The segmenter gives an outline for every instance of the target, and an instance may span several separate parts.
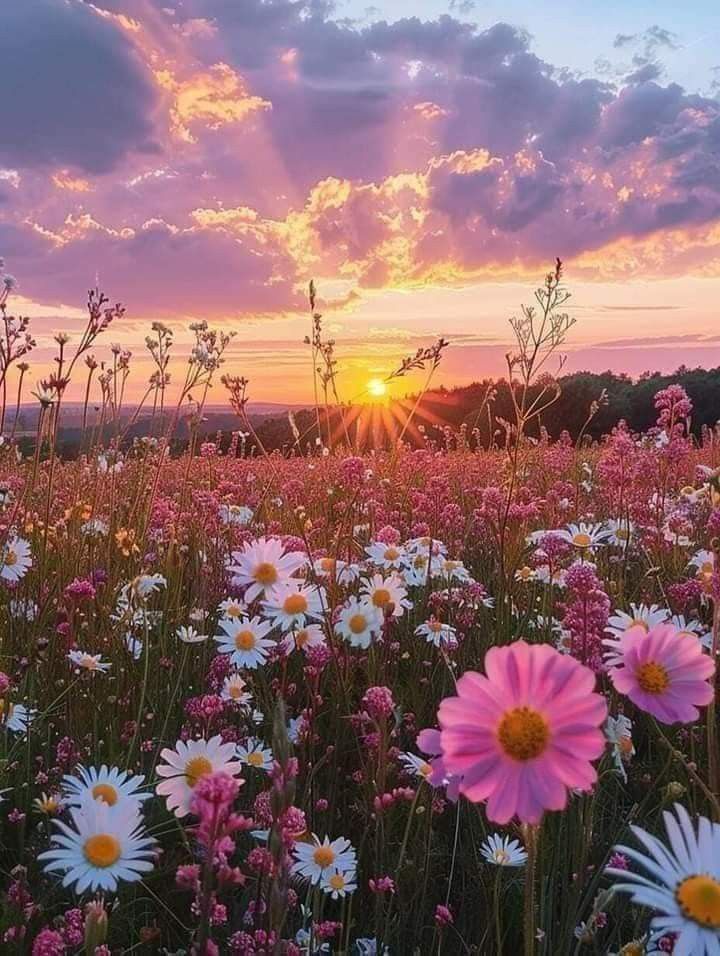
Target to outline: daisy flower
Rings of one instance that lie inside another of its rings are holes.
[[[246,587],[245,598],[248,603],[259,597],[269,598],[272,590],[276,587],[289,581],[292,576],[306,564],[306,556],[299,552],[285,553],[285,547],[279,539],[262,537],[254,541],[246,543],[241,551],[232,552],[233,563],[227,568],[234,577],[233,584]]]
[[[52,838],[55,846],[39,855],[38,860],[45,862],[45,872],[61,872],[65,874],[62,881],[64,887],[74,886],[78,895],[86,891],[115,892],[119,882],[136,882],[153,869],[152,858],[156,841],[147,835],[139,819],[136,807],[128,805],[113,807],[99,800],[85,802],[82,806],[70,808],[72,826],[57,819],[53,821],[57,831]]]
[[[550,566],[546,564],[535,567],[535,579],[546,585],[553,585],[560,588],[565,588],[567,571],[565,568],[554,568],[551,573]]]
[[[610,519],[606,523],[607,542],[613,545],[624,548],[628,547],[635,532],[634,526],[632,522],[624,518],[620,519]]]
[[[524,565],[515,572],[514,577],[516,581],[524,583],[529,583],[533,581],[538,577],[535,569],[527,565]]]
[[[355,647],[368,648],[372,640],[380,634],[383,623],[383,617],[379,609],[366,600],[359,600],[354,596],[340,609],[338,621],[335,625],[335,632]]]
[[[684,807],[674,804],[675,817],[669,810],[663,813],[668,845],[638,826],[631,826],[632,833],[643,846],[645,852],[621,845],[614,848],[643,869],[645,874],[609,867],[605,872],[617,878],[614,891],[629,894],[633,903],[650,908],[656,913],[650,924],[652,935],[676,934],[673,952],[690,956],[716,956],[720,951],[720,825],[700,816],[695,825]]]
[[[361,595],[365,598],[384,615],[388,613],[393,617],[400,618],[403,614],[405,609],[412,607],[412,603],[407,599],[407,592],[400,577],[394,574],[384,578],[379,574],[375,574],[368,580],[364,580],[361,586]]]
[[[416,555],[420,554],[427,556],[431,554],[434,556],[445,556],[447,553],[447,547],[441,540],[428,536],[424,536],[411,539],[406,543],[406,549],[409,554]]]
[[[176,631],[176,635],[181,642],[188,644],[195,644],[202,643],[208,640],[208,635],[199,633],[193,626],[179,626]]]
[[[322,617],[325,604],[325,596],[324,591],[312,586],[303,585],[298,582],[289,582],[275,588],[271,591],[269,600],[264,602],[264,612],[274,625],[286,632],[296,627],[302,628],[311,620],[316,620]]]
[[[144,783],[144,775],[129,775],[127,771],[103,765],[98,769],[94,767],[86,768],[80,765],[77,769],[77,775],[64,775],[63,780],[63,801],[70,806],[78,806],[88,800],[101,800],[109,806],[130,805],[138,809],[142,801],[150,798],[153,794],[139,789]]]
[[[462,561],[445,559],[436,566],[434,562],[431,568],[431,576],[446,578],[449,582],[472,583],[473,579]]]
[[[263,622],[257,615],[251,619],[244,617],[239,619],[231,618],[219,621],[219,626],[224,633],[215,636],[214,640],[218,643],[218,653],[230,654],[231,663],[238,668],[255,669],[266,661],[270,648],[275,647],[275,641],[265,638],[272,628],[271,622]]]
[[[442,755],[441,735],[440,731],[434,728],[426,728],[417,735],[417,746],[424,753],[430,757],[429,761],[432,771],[427,780],[434,787],[445,786],[448,799],[455,804],[459,800],[461,776],[448,774]]]
[[[74,666],[80,669],[95,673],[105,673],[109,671],[111,667],[111,663],[102,660],[101,654],[94,655],[78,650],[72,650],[66,655]]]
[[[516,816],[525,823],[539,823],[544,811],[564,809],[569,789],[588,791],[598,778],[590,761],[600,756],[605,746],[601,727],[608,713],[604,697],[594,692],[595,677],[590,669],[546,645],[530,645],[520,640],[507,647],[491,647],[485,657],[486,675],[468,671],[457,681],[457,696],[444,699],[439,708],[442,754],[447,772],[464,775],[459,789],[471,802],[487,801],[487,818],[503,824]]]
[[[14,583],[22,579],[32,565],[31,549],[29,542],[14,535],[9,539],[0,553],[0,579]]]
[[[227,525],[246,526],[253,520],[253,510],[246,506],[231,504],[221,504],[218,510],[218,515],[221,521]]]
[[[630,614],[617,609],[614,614],[608,618],[608,624],[605,630],[617,637],[636,626],[643,627],[646,631],[658,624],[666,622],[670,615],[669,611],[654,604],[650,605],[640,604],[630,604]]]
[[[354,872],[357,864],[356,852],[349,841],[342,837],[338,838],[331,842],[326,835],[322,843],[314,833],[311,842],[296,842],[294,847],[295,861],[292,867],[292,873],[308,880],[313,884],[319,884],[325,875],[338,871],[345,872]]]
[[[313,563],[313,571],[317,577],[335,582],[343,586],[349,586],[359,579],[360,569],[358,564],[350,563],[328,556],[316,559]]]
[[[437,647],[450,644],[451,645],[456,643],[456,634],[455,629],[451,626],[431,618],[416,628],[414,632],[416,636],[424,637],[427,642],[433,644]]]
[[[226,598],[218,605],[218,613],[220,617],[229,618],[238,618],[243,616],[246,612],[247,608],[245,602],[235,598]]]
[[[304,627],[292,631],[286,635],[281,642],[281,646],[286,654],[290,654],[295,649],[301,650],[306,653],[310,649],[326,645],[325,636],[322,627],[318,624],[309,624]]]
[[[714,571],[714,553],[708,550],[702,549],[695,553],[688,562],[689,566],[695,569],[698,576],[705,575],[712,575]]]
[[[399,570],[407,563],[407,555],[403,548],[399,546],[380,542],[375,542],[365,548],[366,553],[373,564],[386,570],[392,569]]]
[[[156,794],[166,797],[167,810],[174,811],[176,817],[181,818],[190,813],[190,805],[195,787],[201,778],[213,773],[225,773],[236,777],[242,772],[242,764],[235,759],[236,743],[222,743],[221,735],[217,735],[208,740],[178,741],[174,749],[164,748],[161,752],[161,757],[165,762],[157,766],[156,771],[157,775],[164,778],[156,787]]]
[[[664,723],[691,723],[699,718],[698,706],[704,706],[713,699],[714,691],[709,681],[715,670],[713,661],[704,651],[698,638],[687,632],[677,632],[671,624],[661,624],[648,631],[641,627],[632,628],[615,641],[607,639],[602,642],[610,649],[605,661],[610,664],[609,675],[616,690],[625,695],[639,708],[651,714]]]
[[[578,525],[573,523],[567,525],[565,529],[561,529],[557,533],[560,538],[581,551],[590,551],[596,547],[607,543],[608,533],[601,524],[588,524],[581,521]]]
[[[243,745],[237,745],[236,754],[241,763],[257,769],[269,772],[273,766],[273,754],[271,749],[265,746],[263,742],[256,738],[251,738]]]
[[[341,871],[343,870],[336,870],[332,873],[325,873],[320,882],[321,889],[333,899],[344,898],[347,894],[352,893],[357,889],[356,876],[355,870]]]
[[[616,768],[626,783],[627,775],[625,764],[630,762],[635,753],[632,737],[632,723],[625,715],[621,714],[616,718],[608,717],[605,729],[606,737],[612,748],[613,757]]]
[[[399,754],[399,759],[406,771],[413,775],[429,781],[433,774],[433,767],[428,761],[410,752],[406,752]]]
[[[0,722],[6,729],[16,733],[27,733],[29,727],[37,712],[35,709],[28,708],[20,704],[13,704],[0,699]]]
[[[524,866],[529,856],[518,840],[495,833],[489,836],[481,846],[481,853],[488,862],[499,866],[516,867]]]
[[[246,690],[247,684],[239,674],[233,674],[225,678],[221,694],[221,699],[231,701],[241,706],[246,706],[251,702],[252,698],[251,694]]]

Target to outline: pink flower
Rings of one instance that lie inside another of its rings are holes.
[[[664,723],[691,723],[699,718],[698,706],[707,705],[713,698],[713,687],[707,682],[714,672],[714,662],[704,651],[698,637],[688,632],[680,632],[671,624],[660,624],[647,631],[642,627],[634,627],[625,632],[617,641],[606,640],[604,644],[611,649],[609,655],[609,675],[616,690],[625,695],[639,708],[651,714]]]
[[[569,789],[589,790],[598,778],[590,761],[599,757],[606,746],[601,728],[608,714],[605,699],[594,691],[595,677],[590,669],[546,645],[531,645],[519,640],[509,647],[492,647],[485,656],[486,675],[467,671],[457,683],[458,696],[442,700],[439,710],[443,759],[447,772],[463,776],[459,791],[473,802],[488,801],[487,818],[502,824],[516,816],[523,822],[538,824],[544,811],[564,809]]]

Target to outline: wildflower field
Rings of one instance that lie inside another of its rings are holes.
[[[33,451],[23,455],[8,428],[0,450],[0,609],[2,952],[35,954],[412,954],[720,954],[720,777],[715,672],[720,626],[720,433],[691,437],[692,404],[677,385],[656,395],[657,426],[640,436],[621,426],[599,444],[528,437],[528,424],[542,411],[524,400],[541,358],[561,346],[568,322],[556,312],[560,267],[539,292],[549,307],[518,321],[517,419],[504,442],[480,449],[466,432],[414,448],[401,442],[383,452],[320,441],[306,454],[263,451],[240,429],[227,448],[200,435],[201,400],[186,450],[172,455],[167,431],[102,443],[89,422],[80,456],[65,462],[55,452],[57,421],[65,387],[97,339],[121,312],[91,297],[88,330],[73,350],[60,335],[56,375],[38,390],[40,417]],[[205,394],[222,361],[222,338],[199,325],[182,396]],[[99,384],[110,423],[121,398],[128,357],[117,352]],[[26,324],[6,314],[5,372],[32,347]],[[168,339],[156,328],[154,400],[159,407],[166,382]],[[225,382],[242,421],[245,382],[226,375]]]

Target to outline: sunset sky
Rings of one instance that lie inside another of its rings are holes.
[[[571,331],[566,368],[631,372],[720,363],[720,7],[715,0],[545,0],[374,0],[146,0],[3,0],[0,45],[5,80],[0,148],[0,254],[20,284],[12,309],[32,316],[38,347],[30,359],[33,382],[50,370],[54,332],[80,333],[86,289],[96,283],[127,306],[127,316],[95,351],[100,360],[114,341],[134,351],[131,395],[140,395],[151,367],[143,353],[148,322],[159,318],[176,330],[174,377],[182,377],[189,323],[200,318],[238,333],[228,353],[227,371],[248,376],[255,400],[299,402],[311,397],[305,291],[314,276],[328,333],[337,338],[343,398],[354,398],[372,378],[385,376],[402,356],[442,334],[452,342],[438,380],[451,385],[502,372],[509,339],[508,319],[531,294],[556,255],[564,258],[577,326]]]

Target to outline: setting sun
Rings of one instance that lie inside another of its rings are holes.
[[[373,378],[367,382],[367,391],[369,395],[376,398],[380,398],[385,396],[387,392],[387,386],[381,379]]]

